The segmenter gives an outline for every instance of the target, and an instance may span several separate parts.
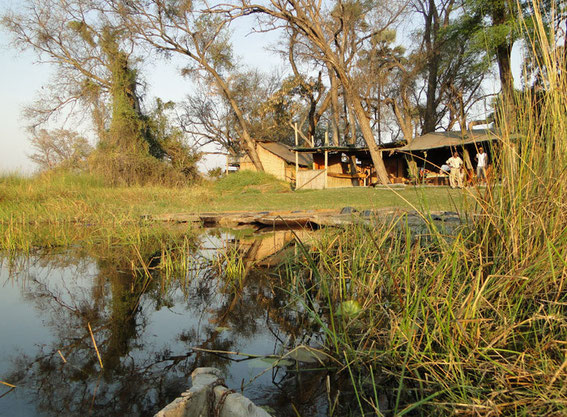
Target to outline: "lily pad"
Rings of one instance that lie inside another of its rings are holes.
[[[262,357],[260,358],[256,358],[248,362],[248,366],[252,368],[262,368],[262,369],[275,367],[276,366],[285,367],[293,365],[294,361],[287,359],[278,358],[270,357]]]
[[[290,351],[285,357],[296,361],[310,364],[314,364],[323,362],[328,358],[325,354],[317,350],[304,346],[300,346]]]
[[[336,315],[341,316],[348,318],[353,318],[359,315],[362,309],[360,305],[357,301],[353,300],[349,300],[342,302],[336,312]]]

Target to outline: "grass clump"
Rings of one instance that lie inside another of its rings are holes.
[[[312,250],[304,248],[302,256],[288,268],[290,282],[297,283],[293,289],[324,336],[328,348],[351,375],[359,401],[353,402],[356,414],[397,415],[554,416],[567,415],[567,260],[567,112],[567,72],[564,48],[551,46],[537,56],[545,63],[544,79],[537,89],[527,89],[515,98],[513,114],[502,114],[496,161],[502,181],[471,197],[476,200],[477,213],[452,234],[446,236],[430,224],[427,233],[418,234],[400,219],[369,228],[358,226],[325,234]],[[361,307],[357,315],[338,314],[346,302]],[[380,402],[383,393],[389,400]]]
[[[287,192],[291,191],[289,184],[276,178],[275,176],[261,172],[245,170],[227,175],[215,182],[214,189],[221,193],[227,192],[234,193],[269,193]]]

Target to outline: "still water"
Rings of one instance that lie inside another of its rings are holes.
[[[276,416],[296,416],[294,408],[304,416],[327,415],[327,394],[324,388],[327,375],[316,372],[302,374],[283,368],[272,368],[268,360],[235,354],[264,355],[280,354],[314,336],[301,329],[302,311],[279,286],[277,276],[271,272],[269,260],[289,249],[294,236],[288,232],[272,233],[259,237],[236,238],[233,233],[215,231],[192,237],[182,261],[186,264],[182,276],[173,274],[166,276],[161,246],[142,245],[133,251],[120,248],[76,249],[2,259],[0,269],[0,381],[13,385],[0,384],[0,416],[12,417],[67,416],[151,416],[189,387],[190,374],[196,367],[213,366],[223,370],[228,387],[239,390]],[[223,268],[236,267],[232,277]],[[245,275],[239,273],[238,268],[246,270]]]

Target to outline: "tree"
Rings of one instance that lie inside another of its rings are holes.
[[[255,70],[239,71],[233,70],[227,80],[231,95],[239,107],[246,122],[249,134],[257,140],[288,142],[293,136],[293,131],[289,123],[297,109],[292,96],[295,85],[290,79],[282,80],[278,74],[268,75]],[[232,109],[230,103],[223,94],[216,94],[216,90],[211,90],[207,82],[197,83],[197,89],[183,101],[180,117],[184,131],[190,135],[198,148],[211,143],[218,145],[235,157],[241,156],[244,151],[239,133],[239,122]]]
[[[152,120],[143,112],[140,97],[138,72],[136,68],[135,45],[129,33],[122,29],[110,13],[103,10],[103,4],[97,0],[71,0],[67,1],[45,0],[27,0],[19,13],[12,13],[3,17],[2,23],[11,33],[17,46],[23,49],[29,48],[36,52],[40,62],[52,64],[57,72],[49,96],[40,98],[27,112],[33,127],[45,124],[59,114],[67,112],[78,114],[85,108],[91,111],[92,121],[98,136],[98,148],[90,160],[91,169],[97,170],[115,181],[130,183],[144,182],[144,178],[151,178],[157,162],[172,159],[151,128]],[[193,158],[189,153],[186,157]]]
[[[144,141],[154,156],[160,156],[159,148],[143,128],[143,120],[137,90],[137,73],[133,66],[132,52],[133,44],[100,9],[100,5],[91,0],[74,0],[62,2],[54,0],[27,0],[19,14],[13,13],[3,16],[2,23],[12,34],[15,45],[22,49],[30,48],[37,53],[39,62],[52,64],[56,71],[49,95],[40,99],[27,113],[33,127],[46,123],[52,117],[72,106],[86,107],[91,109],[96,130],[102,142],[111,142],[123,148],[141,146]]]
[[[466,115],[469,109],[480,97],[482,81],[489,68],[488,62],[474,46],[472,41],[476,28],[475,20],[461,11],[456,0],[411,0],[417,14],[423,17],[423,27],[417,34],[420,40],[410,57],[421,77],[425,91],[425,102],[420,100],[421,134],[432,132],[443,125],[449,130],[458,121],[462,130],[466,130]]]
[[[187,57],[189,62],[183,74],[199,77],[227,101],[238,123],[238,133],[242,147],[250,157],[257,170],[264,171],[256,150],[255,143],[250,133],[247,121],[231,90],[228,78],[229,72],[234,66],[228,30],[228,22],[220,17],[204,13],[198,9],[201,3],[189,1],[174,1],[168,2],[160,0],[126,1],[107,1],[107,6],[121,17],[122,23],[132,33],[147,44],[166,55],[177,54]]]
[[[330,3],[328,9],[323,9],[320,2],[309,0],[274,0],[267,4],[256,4],[244,0],[237,6],[227,6],[222,9],[222,13],[230,13],[234,17],[245,14],[258,13],[270,19],[267,23],[273,28],[284,22],[302,37],[318,55],[318,58],[332,69],[343,88],[345,101],[352,110],[359,128],[368,148],[380,182],[385,184],[389,181],[381,154],[376,143],[370,122],[370,118],[360,93],[360,86],[354,74],[359,51],[375,36],[392,26],[403,10],[403,4],[389,2],[387,7],[379,1],[365,2],[354,0],[343,1],[341,0]]]
[[[511,57],[512,49],[516,41],[520,39],[521,33],[518,23],[518,16],[525,14],[527,5],[530,1],[524,0],[463,0],[465,13],[477,27],[473,33],[477,49],[485,52],[496,60],[502,92],[506,102],[512,103],[514,88],[514,82],[511,67]]]
[[[34,152],[30,157],[39,166],[41,170],[48,170],[60,167],[75,169],[82,168],[85,163],[88,156],[93,150],[87,139],[72,131],[61,129],[50,131],[42,129],[34,132],[31,141]]]

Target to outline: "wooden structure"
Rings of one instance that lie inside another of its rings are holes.
[[[256,142],[256,149],[260,160],[266,173],[271,174],[282,181],[295,182],[296,172],[296,156],[291,147],[279,142],[265,142]],[[256,171],[256,168],[249,157],[247,155],[242,157],[237,161],[233,161],[232,166],[238,166],[240,170],[245,170]],[[298,170],[306,169],[311,167],[313,160],[310,154],[300,155],[297,162],[298,166]]]
[[[298,174],[297,189],[314,189],[371,186],[377,184],[378,180],[368,148],[349,146],[344,147],[336,146],[325,146],[321,147],[297,147],[293,149],[300,155],[308,154],[313,156],[313,170],[306,170]],[[403,155],[390,152],[396,148],[394,144],[389,147],[381,147],[382,154],[388,175],[392,183],[401,183],[406,175],[406,163]]]

